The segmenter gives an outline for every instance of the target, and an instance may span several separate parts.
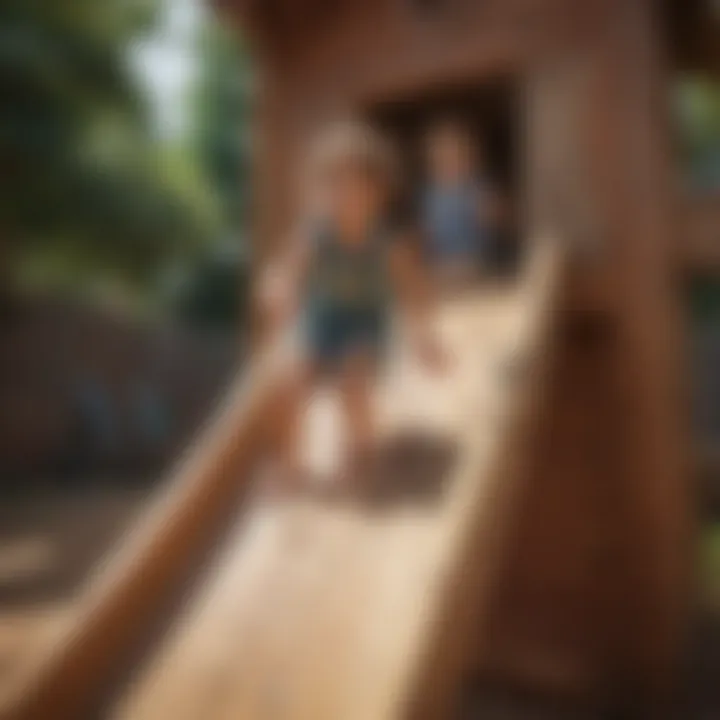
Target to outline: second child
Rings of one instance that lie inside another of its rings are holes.
[[[490,263],[494,229],[498,221],[499,209],[498,199],[485,174],[483,149],[471,136],[463,125],[451,119],[445,119],[432,126],[427,135],[426,150],[426,180],[421,199],[421,219],[430,261],[443,282],[454,284],[471,280],[486,269]]]

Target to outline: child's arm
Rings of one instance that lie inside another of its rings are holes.
[[[401,303],[403,313],[409,322],[412,340],[418,353],[424,362],[433,369],[443,369],[446,364],[446,356],[440,343],[430,326],[430,314],[435,304],[434,291],[425,271],[416,244],[409,238],[403,238],[393,244],[390,254],[390,267],[392,283]]]
[[[477,208],[480,222],[483,226],[495,228],[501,227],[505,223],[508,213],[507,203],[499,191],[493,187],[489,186],[482,189],[478,192],[478,197]]]
[[[271,262],[262,274],[258,288],[258,299],[263,315],[268,318],[271,333],[273,334],[287,324],[297,310],[299,303],[299,296],[307,271],[310,251],[306,232],[296,231],[288,239],[279,258]]]

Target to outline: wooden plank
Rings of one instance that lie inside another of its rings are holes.
[[[487,489],[487,495],[477,495],[475,483],[467,483],[465,495],[458,503],[453,514],[454,539],[449,551],[450,566],[431,630],[423,642],[406,696],[409,704],[402,716],[415,719],[447,717],[462,680],[474,670],[478,652],[476,639],[487,644],[492,602],[496,597],[511,530],[516,522],[522,484],[534,462],[539,425],[544,422],[547,400],[547,374],[555,353],[556,329],[566,289],[567,248],[552,244],[534,246],[530,272],[522,291],[520,320],[510,352],[511,373],[504,383],[495,380],[496,408],[490,403],[478,410],[490,418],[490,436],[472,434],[472,448],[477,454],[467,462],[477,478],[482,477]],[[482,456],[482,442],[493,450],[486,457]],[[498,422],[497,409],[503,419]]]
[[[240,523],[211,582],[197,598],[176,633],[138,679],[112,715],[118,719],[273,718],[320,720],[417,717],[447,717],[464,665],[463,640],[493,582],[493,558],[509,506],[500,511],[498,499],[511,479],[507,463],[518,455],[517,436],[512,432],[533,394],[533,368],[544,353],[548,319],[552,314],[556,264],[552,259],[531,284],[516,292],[483,292],[449,303],[440,314],[440,327],[455,357],[455,369],[447,379],[427,379],[400,353],[378,398],[383,421],[381,443],[387,446],[408,429],[424,440],[378,484],[371,475],[363,479],[376,490],[340,505],[307,497],[285,502],[258,502]],[[436,467],[430,493],[418,493],[418,474],[430,460],[423,459],[430,438],[441,444],[449,440],[456,453],[450,468]],[[310,445],[325,446],[331,422],[315,427]],[[521,363],[523,382],[514,382],[507,373],[509,356]]]
[[[33,667],[13,698],[0,711],[1,717],[44,720],[81,717],[84,710],[94,702],[125,656],[141,639],[169,594],[183,582],[187,573],[188,559],[211,540],[213,531],[231,499],[237,496],[238,484],[246,479],[261,443],[266,414],[270,406],[277,379],[289,358],[282,347],[277,346],[260,358],[253,369],[235,384],[218,414],[186,458],[182,458],[168,483],[162,487],[157,499],[111,560],[88,583],[74,620]]]
[[[666,75],[654,14],[658,4],[647,0],[609,0],[597,5],[595,32],[582,44],[560,49],[549,68],[554,91],[543,86],[538,101],[547,102],[549,115],[566,112],[566,122],[576,124],[573,133],[540,126],[544,114],[534,105],[528,115],[536,130],[530,144],[529,182],[540,189],[581,190],[591,202],[588,229],[597,230],[598,248],[573,268],[573,286],[599,280],[602,302],[593,307],[572,297],[575,319],[562,342],[562,360],[542,455],[528,489],[496,619],[498,642],[490,645],[489,665],[496,673],[523,683],[528,665],[545,666],[551,676],[595,692],[649,703],[664,702],[676,679],[689,607],[692,510],[682,424],[680,305],[674,231],[677,227],[665,123],[659,109],[665,107]],[[584,226],[558,212],[559,230],[574,242]],[[546,165],[533,162],[533,146],[557,159],[555,178]],[[551,210],[550,200],[538,193],[538,206]],[[510,636],[512,649],[492,652],[506,645]],[[545,63],[537,63],[533,72],[543,72]],[[531,207],[531,223],[540,212]],[[571,191],[571,211],[578,206]]]
[[[677,686],[690,611],[693,523],[693,508],[685,428],[682,374],[681,295],[676,292],[673,235],[677,220],[668,133],[659,108],[665,107],[668,67],[657,17],[658,5],[652,0],[617,1],[609,4],[609,33],[605,64],[608,137],[607,148],[612,175],[603,189],[617,281],[618,304],[615,363],[609,368],[618,393],[616,416],[621,433],[621,491],[617,495],[616,580],[611,601],[615,616],[615,653],[608,671],[618,693],[632,694],[635,705],[656,717]]]

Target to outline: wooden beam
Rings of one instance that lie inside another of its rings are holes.
[[[140,642],[171,594],[181,586],[187,575],[189,560],[212,541],[213,533],[249,475],[263,442],[267,416],[286,357],[278,346],[259,358],[256,365],[235,383],[217,416],[160,490],[157,498],[111,559],[90,581],[83,592],[75,620],[30,670],[16,696],[9,699],[7,707],[0,707],[1,717],[15,720],[75,720],[91,707],[133,648]]]

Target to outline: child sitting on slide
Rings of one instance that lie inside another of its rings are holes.
[[[301,413],[317,383],[329,380],[337,385],[348,430],[346,462],[363,457],[373,442],[372,381],[385,353],[393,297],[397,295],[409,317],[412,340],[421,357],[431,368],[442,369],[445,357],[428,324],[428,298],[414,245],[388,224],[388,209],[397,177],[393,153],[386,140],[372,128],[356,122],[334,125],[322,133],[309,156],[305,189],[314,200],[307,219],[291,239],[285,258],[271,269],[262,286],[265,305],[285,322],[292,310],[297,312],[302,361],[282,394],[281,446],[282,486],[297,485],[304,475],[299,456],[298,438]]]
[[[451,285],[463,284],[487,270],[491,260],[492,236],[500,214],[499,199],[485,176],[482,147],[462,124],[452,119],[443,119],[431,127],[427,135],[426,152],[426,183],[421,198],[421,217],[429,258],[441,283]]]

